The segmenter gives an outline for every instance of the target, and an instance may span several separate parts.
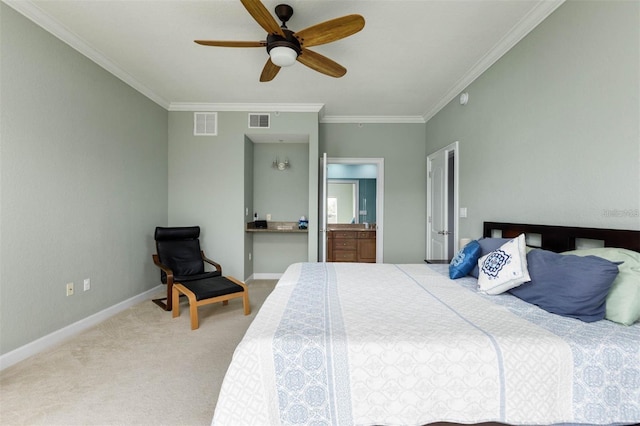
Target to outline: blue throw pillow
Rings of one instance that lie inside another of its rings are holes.
[[[449,275],[451,279],[455,279],[463,277],[469,274],[469,273],[477,264],[481,251],[481,246],[476,240],[470,242],[461,249],[452,260],[449,266]]]
[[[480,245],[481,249],[480,257],[484,256],[500,248],[502,245],[511,240],[510,238],[482,238],[477,241]],[[476,264],[469,274],[477,279],[479,276],[479,268],[477,264]]]
[[[605,318],[606,298],[613,282],[618,274],[618,264],[596,256],[587,256],[563,255],[546,250],[534,249],[527,254],[527,263],[531,281],[508,291],[512,294],[525,301],[536,305],[549,312],[560,315],[579,319],[586,322],[593,322]]]

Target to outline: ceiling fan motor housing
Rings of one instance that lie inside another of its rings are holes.
[[[295,36],[293,31],[283,28],[283,33],[284,31],[286,37],[283,37],[277,34],[269,34],[267,37],[267,44],[266,48],[267,52],[276,47],[287,47],[293,49],[299,56],[302,49],[299,40]]]

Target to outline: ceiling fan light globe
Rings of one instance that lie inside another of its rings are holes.
[[[287,67],[293,65],[296,61],[298,54],[294,49],[284,46],[278,46],[272,48],[269,52],[270,57],[273,64],[281,67]]]

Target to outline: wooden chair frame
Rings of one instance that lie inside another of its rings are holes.
[[[153,302],[159,306],[166,311],[172,311],[172,290],[174,283],[174,277],[172,269],[165,265],[161,263],[158,254],[152,254],[154,264],[160,268],[166,274],[167,296],[163,298],[153,299]],[[201,256],[203,261],[215,267],[218,272],[222,273],[222,269],[221,265],[205,256],[204,251],[201,250]]]
[[[172,317],[174,318],[179,317],[180,313],[179,297],[182,294],[188,298],[189,302],[191,329],[195,330],[199,328],[198,307],[214,303],[221,302],[226,306],[229,300],[239,298],[243,298],[244,315],[249,315],[251,312],[248,289],[246,284],[230,276],[224,277],[242,287],[243,291],[206,299],[198,301],[195,294],[181,283],[174,283],[172,287],[172,296],[173,300]]]

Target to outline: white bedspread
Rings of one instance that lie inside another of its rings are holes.
[[[302,263],[289,268],[263,306],[237,348],[221,389],[213,420],[213,425],[350,424],[420,425],[438,421],[469,423],[497,421],[515,424],[539,424],[570,423],[576,421],[572,408],[574,363],[570,346],[555,334],[514,314],[510,310],[472,292],[425,265]]]

